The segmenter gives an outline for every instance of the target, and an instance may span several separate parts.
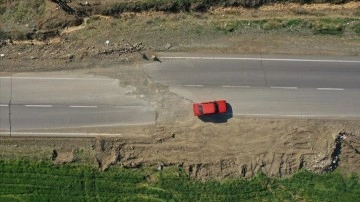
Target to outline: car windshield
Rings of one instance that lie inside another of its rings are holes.
[[[219,112],[219,110],[218,103],[215,101],[214,100],[215,112]]]
[[[202,105],[198,105],[199,113],[199,114],[203,114],[203,106]]]

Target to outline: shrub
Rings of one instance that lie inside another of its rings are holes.
[[[326,18],[322,19],[312,22],[310,26],[310,30],[311,28],[313,32],[315,34],[336,35],[339,35],[343,33],[344,31],[344,23],[348,20],[346,19],[331,19]]]
[[[354,32],[359,35],[360,35],[360,24],[356,25],[353,27]]]
[[[261,28],[265,30],[272,30],[282,28],[283,26],[282,22],[279,20],[270,20],[272,21],[268,21],[262,24]]]
[[[290,19],[292,20],[288,20],[285,24],[286,27],[294,27],[299,26],[303,24],[303,20],[299,19]]]
[[[338,35],[343,33],[344,29],[342,25],[319,25],[321,26],[316,26],[313,30],[314,34],[319,34],[334,35]]]

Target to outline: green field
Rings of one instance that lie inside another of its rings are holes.
[[[359,199],[360,193],[360,186],[359,177],[355,175],[344,176],[337,172],[323,175],[313,174],[304,170],[300,171],[291,178],[283,179],[269,178],[260,173],[251,180],[238,179],[219,181],[212,180],[204,182],[189,179],[183,170],[175,168],[166,168],[162,171],[157,171],[149,168],[145,169],[128,169],[113,167],[103,173],[90,167],[78,165],[68,165],[56,166],[49,162],[9,161],[0,161],[0,201],[355,201]]]

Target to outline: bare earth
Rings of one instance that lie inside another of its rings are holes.
[[[271,176],[285,177],[302,167],[317,172],[324,172],[338,168],[346,172],[360,172],[360,120],[278,119],[234,117],[225,123],[205,123],[193,116],[190,107],[192,102],[169,92],[168,88],[154,83],[143,71],[143,64],[152,61],[143,59],[143,53],[149,58],[153,55],[160,55],[164,52],[175,54],[179,52],[228,53],[292,54],[309,55],[360,55],[360,37],[355,35],[333,36],[323,36],[307,34],[300,31],[289,32],[252,30],[228,35],[197,35],[190,39],[183,29],[176,32],[175,28],[158,29],[155,25],[146,26],[153,23],[154,19],[169,18],[184,20],[193,19],[184,14],[144,13],[146,14],[127,14],[122,18],[125,22],[120,27],[133,23],[144,24],[146,37],[137,30],[118,30],[109,28],[119,23],[118,19],[101,16],[93,16],[78,26],[72,26],[62,30],[60,36],[43,41],[14,41],[10,44],[0,46],[0,53],[6,54],[1,60],[0,75],[8,75],[15,72],[32,71],[62,71],[86,73],[106,76],[119,79],[121,86],[131,85],[137,88],[133,93],[152,103],[157,108],[158,118],[155,126],[108,128],[63,129],[56,132],[87,132],[100,134],[95,138],[86,138],[0,137],[0,159],[28,158],[42,160],[52,160],[56,164],[76,162],[91,164],[105,171],[110,165],[119,165],[131,168],[146,166],[156,167],[160,164],[167,166],[184,166],[191,177],[202,180],[212,178],[220,179],[236,176],[251,177],[260,170]],[[291,7],[297,9],[300,5],[274,5],[255,10],[235,9],[212,10],[210,14],[205,14],[207,20],[217,17],[230,18],[236,16],[240,19],[281,17],[286,18],[294,16]],[[360,3],[353,3],[342,5],[303,5],[304,9],[312,12],[335,16],[347,15],[360,7]],[[339,132],[345,132],[345,137],[338,145]],[[48,11],[55,8],[55,5],[49,4]],[[59,13],[59,18],[66,18],[63,13]],[[86,35],[93,30],[93,37]],[[105,44],[105,40],[110,40],[110,45]],[[102,26],[100,31],[96,26]],[[198,16],[200,24],[202,18]]]

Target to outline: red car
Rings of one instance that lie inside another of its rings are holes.
[[[213,101],[198,103],[194,103],[193,106],[193,111],[195,116],[199,116],[208,114],[225,113],[227,112],[227,107],[226,100],[215,100],[217,101]]]

